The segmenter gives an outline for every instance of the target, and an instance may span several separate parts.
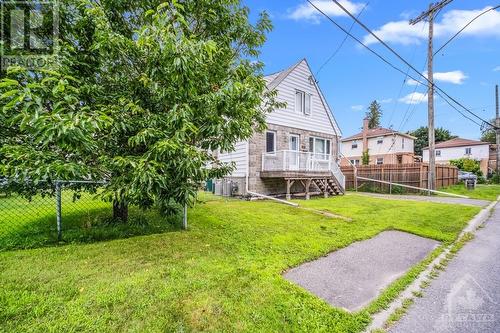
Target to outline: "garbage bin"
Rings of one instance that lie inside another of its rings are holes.
[[[476,186],[476,181],[473,179],[468,179],[465,181],[467,190],[474,190]]]

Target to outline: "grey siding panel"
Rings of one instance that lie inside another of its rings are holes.
[[[312,75],[306,62],[302,61],[277,87],[279,100],[287,103],[286,109],[282,109],[276,110],[267,116],[267,121],[272,124],[298,128],[333,135],[337,134],[331,121],[328,115],[329,110],[323,105],[319,92],[314,83],[311,84],[309,79]],[[297,89],[312,95],[312,108],[311,115],[307,115],[301,114],[295,111],[295,92]]]
[[[236,144],[234,152],[224,153],[219,153],[219,160],[222,162],[235,162],[236,168],[230,176],[233,177],[242,177],[246,176],[248,167],[247,141],[241,141]]]

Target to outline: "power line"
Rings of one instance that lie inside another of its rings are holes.
[[[471,24],[477,19],[483,15],[493,10],[500,8],[500,4],[496,6],[491,8],[487,10],[486,10],[479,14],[471,20],[462,28],[454,35],[444,44],[436,51],[434,52],[434,56],[440,52],[443,49],[451,42],[463,31]]]
[[[335,57],[342,48],[345,43],[349,37],[350,36],[346,34],[345,38],[342,41],[336,49],[332,54],[320,67],[316,73],[315,77],[318,77],[323,68]],[[361,10],[357,16],[359,18],[367,6],[368,6],[369,2],[367,2]],[[354,27],[356,23],[357,22],[352,22],[352,23],[348,31],[351,32]]]
[[[360,25],[364,29],[378,41],[389,50],[399,59],[403,62],[413,70],[426,81],[436,89],[446,96],[456,104],[458,105],[466,111],[483,122],[495,127],[496,129],[496,126],[490,123],[474,113],[462,104],[452,97],[442,89],[435,84],[430,81],[425,75],[420,72],[391,47],[381,39],[363,23],[353,15],[341,4],[336,0],[332,0],[336,5],[340,7],[343,11]],[[333,22],[338,26],[327,14],[322,11],[309,0],[306,1],[310,4]],[[357,39],[355,39],[365,47],[373,52],[369,47],[365,45]],[[341,29],[346,33],[345,29]]]

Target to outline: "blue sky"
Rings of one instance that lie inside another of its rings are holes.
[[[404,77],[349,38],[340,51],[322,70],[317,77],[345,137],[359,131],[367,107],[373,99],[381,100],[384,113],[381,126],[407,131],[427,124],[427,101],[425,87],[412,85],[412,81],[404,83]],[[435,58],[436,84],[483,118],[489,119],[494,117],[494,84],[500,84],[500,11],[491,11],[477,20]],[[343,32],[321,17],[302,0],[243,0],[250,9],[253,17],[265,9],[271,16],[274,26],[262,51],[261,59],[266,65],[265,73],[274,72],[290,66],[302,58],[307,58],[314,74],[337,48],[345,36]],[[344,4],[353,12],[358,14],[362,11],[360,19],[393,47],[417,68],[425,70],[428,29],[423,24],[413,27],[407,24],[408,19],[416,16],[429,6],[429,1],[385,1],[381,0],[361,1],[342,0]],[[487,7],[498,5],[490,1],[476,0],[455,0],[440,13],[436,20],[435,50],[472,18]],[[436,125],[450,129],[453,134],[472,139],[479,139],[480,131],[477,125],[464,118],[438,97],[436,103]],[[406,71],[407,67],[382,47],[369,38],[364,30],[356,25],[351,32]],[[352,22],[330,0],[314,0],[342,26],[349,28]]]

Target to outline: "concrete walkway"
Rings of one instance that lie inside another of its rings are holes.
[[[405,274],[408,269],[425,258],[432,250],[438,246],[439,242],[407,233],[396,231],[385,231],[370,239],[354,243],[347,247],[331,253],[327,256],[299,266],[285,273],[284,277],[308,290],[333,306],[343,308],[353,312],[369,304],[379,293],[395,280]]]
[[[500,332],[500,204],[497,204],[494,212],[485,224],[484,228],[478,230],[473,240],[464,246],[458,254],[450,263],[444,272],[425,289],[423,298],[417,298],[407,314],[389,331],[393,333],[437,332]]]
[[[362,192],[358,192],[355,194],[378,198],[396,200],[407,200],[416,201],[429,202],[449,204],[454,204],[469,205],[481,207],[485,207],[492,202],[486,200],[470,199],[461,198],[445,197],[434,196],[404,195],[396,195],[382,194]]]

